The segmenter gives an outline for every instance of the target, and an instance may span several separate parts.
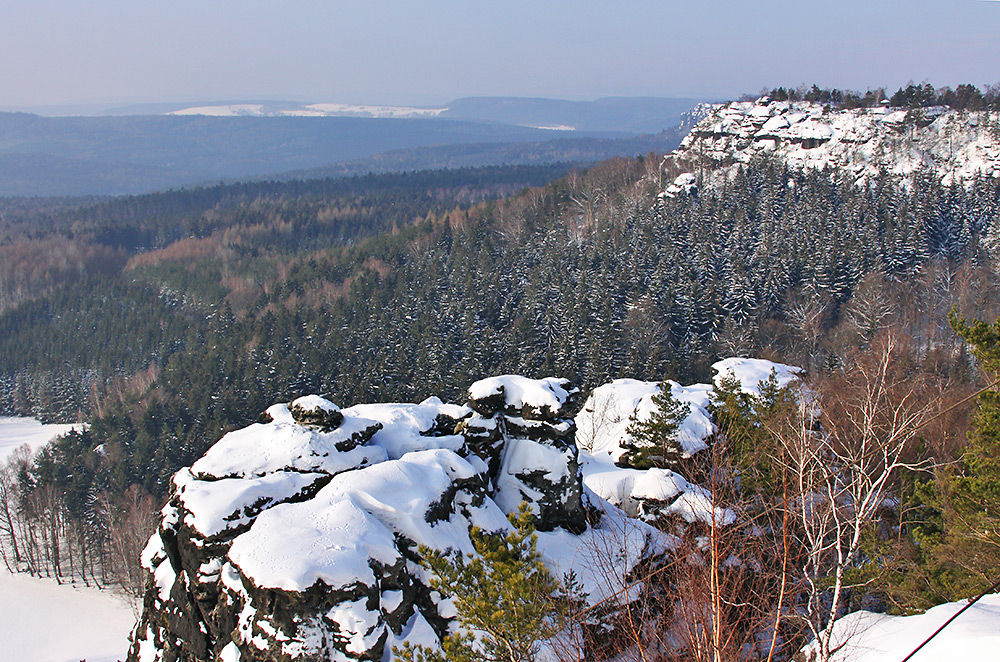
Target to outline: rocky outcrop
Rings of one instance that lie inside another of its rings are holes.
[[[590,513],[583,495],[583,484],[575,437],[575,424],[569,414],[579,389],[570,387],[566,379],[531,380],[514,374],[475,382],[469,390],[469,405],[476,413],[462,423],[462,428],[476,442],[482,456],[488,459],[491,469],[493,497],[506,512],[513,512],[523,500],[536,512],[539,530],[551,530],[559,526],[577,534],[586,530]]]
[[[848,172],[860,183],[883,171],[906,178],[921,170],[933,172],[945,184],[967,182],[978,176],[1000,178],[1000,114],[993,112],[954,111],[944,107],[905,110],[885,107],[838,110],[809,102],[774,102],[764,97],[755,102],[734,102],[716,106],[694,127],[672,156],[677,168],[712,168],[723,174],[730,173],[734,165],[765,156],[774,156],[797,168],[839,168]],[[674,189],[665,192],[669,197],[679,192],[675,182]]]
[[[129,660],[141,662],[152,660],[382,660],[403,641],[436,645],[455,615],[450,600],[429,589],[427,573],[419,563],[421,545],[444,552],[474,553],[469,530],[508,531],[507,515],[526,501],[537,515],[540,552],[556,573],[573,572],[593,603],[609,597],[603,571],[585,550],[619,548],[629,551],[616,560],[624,574],[665,553],[671,541],[641,522],[625,527],[625,514],[585,489],[571,412],[576,391],[564,380],[505,376],[474,383],[466,405],[448,405],[434,398],[419,404],[360,405],[343,409],[315,395],[269,408],[258,423],[226,435],[199,460],[174,476],[171,498],[141,560],[150,577]]]
[[[689,481],[677,471],[657,468],[640,470],[626,465],[627,453],[634,445],[629,429],[631,421],[645,419],[656,409],[653,399],[665,384],[670,386],[670,396],[687,406],[688,414],[678,425],[676,440],[685,458],[689,458],[707,447],[716,431],[710,412],[713,390],[721,379],[734,380],[741,390],[753,399],[760,394],[761,385],[773,378],[779,388],[791,388],[800,397],[811,397],[806,389],[801,388],[800,368],[753,358],[727,358],[712,365],[717,377],[712,384],[695,384],[684,386],[669,380],[661,384],[631,379],[618,379],[592,390],[576,419],[579,442],[586,452],[581,452],[584,481],[587,488],[633,517],[662,526],[672,523],[681,525],[697,522],[707,525],[733,522],[733,512],[715,505],[706,489]]]

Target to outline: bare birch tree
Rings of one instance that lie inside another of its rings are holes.
[[[910,451],[919,430],[939,409],[941,388],[910,364],[900,338],[884,333],[873,342],[872,351],[861,356],[841,373],[826,381],[820,390],[822,414],[808,394],[800,399],[796,423],[774,429],[781,442],[782,462],[793,481],[795,497],[791,504],[796,521],[797,543],[802,551],[801,572],[804,610],[799,618],[814,639],[813,652],[818,661],[827,662],[833,653],[834,620],[844,612],[848,592],[855,586],[850,579],[851,572],[860,563],[864,544],[884,512],[899,507],[895,500],[898,475],[903,470],[926,470],[931,464]]]

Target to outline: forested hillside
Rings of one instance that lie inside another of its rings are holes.
[[[197,192],[212,208],[196,215],[184,193],[117,201],[25,220],[21,226],[52,228],[44,238],[6,245],[8,252],[46,242],[92,237],[81,250],[110,250],[118,262],[92,276],[82,264],[61,279],[47,272],[26,285],[27,299],[0,317],[0,361],[7,412],[66,418],[104,413],[89,435],[92,446],[122,437],[143,450],[133,470],[123,461],[114,470],[135,472],[118,479],[160,493],[180,454],[189,462],[227,427],[245,423],[267,403],[317,391],[343,402],[409,400],[436,393],[451,398],[473,379],[490,373],[564,374],[587,389],[615,377],[702,379],[719,353],[758,353],[811,367],[834,366],[845,349],[889,324],[905,330],[921,354],[957,346],[945,316],[954,303],[987,320],[996,313],[992,269],[999,187],[994,179],[981,180],[966,188],[919,177],[910,190],[888,180],[859,188],[829,173],[796,171],[769,161],[752,162],[729,186],[676,197],[659,196],[659,160],[614,160],[503,201],[461,207],[481,195],[485,182],[446,186],[428,194],[423,178],[358,180],[363,191],[312,193],[286,189],[277,197],[236,188]],[[498,173],[489,190],[502,192]]]
[[[24,471],[26,490],[53,489],[73,521],[88,522],[101,498],[139,504],[144,492],[162,499],[177,468],[191,464],[226,431],[252,423],[267,406],[316,392],[336,402],[418,402],[432,394],[454,402],[477,380],[493,374],[562,375],[586,392],[613,379],[707,381],[718,357],[755,355],[794,365],[832,384],[893,336],[903,372],[950,386],[936,395],[948,407],[986,383],[947,314],[990,320],[1000,315],[997,269],[1000,179],[981,176],[945,185],[937,172],[918,171],[906,181],[886,172],[860,181],[835,169],[800,168],[763,155],[733,167],[733,177],[673,184],[680,171],[672,160],[653,156],[609,160],[584,171],[521,167],[212,188],[106,201],[6,201],[4,211],[0,338],[0,406],[4,412],[91,422],[88,431],[65,436]],[[926,570],[887,592],[899,605],[922,605],[932,587],[938,601],[977,581],[911,549],[911,560]],[[952,462],[962,456],[966,423],[961,419],[920,451]],[[974,334],[956,318],[954,326],[977,352],[989,351],[988,333]],[[933,525],[948,508],[928,497]],[[930,490],[929,484],[911,480],[906,490]],[[942,541],[940,528],[920,533]]]

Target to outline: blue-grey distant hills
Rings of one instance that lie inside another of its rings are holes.
[[[679,139],[662,131],[678,124],[683,113],[694,107],[698,100],[678,99],[621,98],[582,102],[543,99],[467,98],[434,108],[286,102],[253,102],[149,105],[105,110],[109,114],[86,116],[44,116],[27,113],[0,113],[0,196],[60,196],[128,194],[205,183],[274,176],[292,172],[305,176],[375,171],[410,170],[445,166],[594,161],[618,154],[629,155],[673,147]]]
[[[457,119],[500,122],[519,125],[570,128],[580,131],[613,131],[637,134],[658,133],[673,127],[681,122],[683,115],[704,100],[679,98],[637,97],[611,97],[588,101],[573,101],[538,98],[486,97],[471,97],[456,100],[448,104],[441,117]]]

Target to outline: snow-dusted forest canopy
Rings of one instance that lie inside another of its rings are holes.
[[[464,615],[435,589],[429,572],[448,573],[448,549],[488,558],[498,544],[574,577],[546,619],[576,612],[577,652],[599,659],[735,659],[743,654],[787,660],[809,641],[824,661],[837,652],[836,617],[862,608],[903,613],[974,595],[997,579],[997,398],[1000,234],[1000,127],[990,91],[956,110],[940,107],[947,95],[906,88],[897,101],[842,104],[788,95],[710,108],[677,153],[608,160],[585,170],[554,166],[472,169],[299,182],[233,185],[107,200],[0,200],[0,413],[87,424],[32,456],[20,452],[3,469],[0,532],[11,567],[116,585],[146,602],[133,658],[169,651],[184,658],[322,654],[379,657],[405,641],[430,647],[404,653],[428,660]],[[616,590],[561,559],[584,540],[608,554],[629,549]],[[315,546],[290,554],[284,543],[300,532],[371,534],[345,546],[343,567],[328,567]],[[535,517],[530,529],[517,528],[522,500]],[[411,495],[419,516],[386,498]],[[477,538],[472,526],[503,536]]]

